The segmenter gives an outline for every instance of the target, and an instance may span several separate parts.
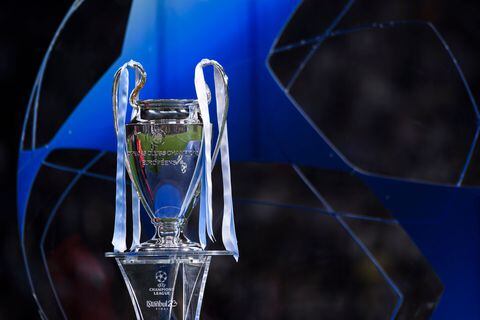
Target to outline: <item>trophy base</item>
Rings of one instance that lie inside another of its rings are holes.
[[[132,301],[137,319],[150,320],[157,319],[174,320],[195,320],[199,319],[208,272],[212,256],[225,255],[232,255],[233,253],[226,251],[210,251],[200,250],[196,251],[164,250],[165,251],[145,252],[107,253],[106,256],[115,258],[123,277]]]
[[[147,241],[142,243],[136,247],[133,251],[136,252],[144,252],[167,251],[173,250],[186,251],[199,251],[203,250],[199,244],[188,239],[181,233],[179,237],[155,237]]]

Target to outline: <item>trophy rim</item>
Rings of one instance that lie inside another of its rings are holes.
[[[143,100],[139,100],[137,103],[140,108],[148,109],[152,109],[175,108],[198,107],[199,107],[198,100],[194,99],[147,99]]]

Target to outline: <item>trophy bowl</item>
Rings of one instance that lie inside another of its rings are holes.
[[[143,100],[137,101],[138,109],[136,115],[130,123],[126,125],[127,155],[127,170],[143,205],[155,228],[155,234],[152,239],[141,244],[134,250],[141,251],[172,249],[196,250],[201,249],[200,245],[187,239],[183,233],[183,228],[189,217],[197,201],[199,193],[199,183],[194,178],[199,158],[203,128],[197,100],[187,100],[164,99],[160,100]],[[195,195],[190,199],[186,199],[187,193],[192,187]],[[186,206],[186,210],[182,210],[182,205]]]

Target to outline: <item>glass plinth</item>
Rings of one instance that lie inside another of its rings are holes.
[[[233,255],[233,253],[226,251],[207,251],[201,250],[195,251],[164,250],[155,252],[136,252],[116,253],[112,252],[106,253],[106,257],[115,258],[122,274],[130,295],[135,311],[137,319],[150,320],[193,320],[199,319],[205,285],[212,256]]]

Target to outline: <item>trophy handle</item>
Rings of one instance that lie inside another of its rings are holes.
[[[139,91],[145,86],[146,80],[147,75],[142,65],[135,61],[132,60],[128,62],[128,66],[134,68],[136,72],[135,81],[135,86],[130,95],[129,100],[130,104],[135,110],[139,110],[138,101]],[[119,80],[122,68],[117,70],[114,76],[112,98],[113,112],[115,129],[118,134],[117,116],[118,104],[118,90]]]
[[[229,106],[228,83],[228,77],[225,72],[223,67],[216,61],[210,60],[206,65],[210,64],[220,73],[225,87],[225,110],[223,114],[222,122],[216,142],[212,158],[212,163],[215,163],[217,157],[220,150],[220,143],[222,138],[226,123]],[[207,97],[210,91],[207,84]]]
[[[130,60],[130,61],[117,70],[114,76],[112,99],[114,123],[115,130],[118,138],[119,131],[118,122],[118,94],[120,78],[121,74],[124,69],[129,67],[135,69],[135,86],[129,97],[129,101],[133,108],[132,117],[134,116],[139,109],[138,100],[139,91],[142,89],[146,82],[146,73],[142,65],[136,61]],[[127,159],[126,149],[125,151],[124,158],[124,164],[132,183],[135,186],[132,190],[132,202],[141,199],[142,203],[144,201],[143,197],[139,194],[138,190],[140,190],[137,181],[132,174],[130,163]],[[141,231],[135,231],[135,224],[134,224],[134,242],[136,237],[139,241]],[[139,215],[139,207],[137,205],[132,207],[133,213]],[[133,192],[137,192],[135,197]],[[126,140],[124,135],[122,139]],[[128,109],[128,103],[126,107]],[[146,209],[149,206],[145,206]],[[138,232],[136,236],[135,232]]]

